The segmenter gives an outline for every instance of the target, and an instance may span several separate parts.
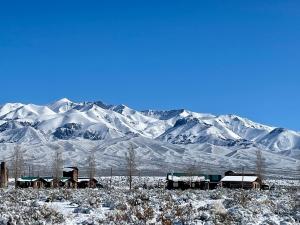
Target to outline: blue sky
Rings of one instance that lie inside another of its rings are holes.
[[[300,130],[300,91],[300,2],[284,0],[246,1],[178,1],[174,0],[158,1],[113,1],[6,1],[0,4],[0,104],[7,102],[20,102],[42,104],[66,97],[74,101],[84,101],[101,100],[108,103],[116,104],[123,103],[135,109],[161,109],[186,108],[194,111],[218,114],[234,113],[266,124]]]

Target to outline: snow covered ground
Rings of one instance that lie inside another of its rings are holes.
[[[90,189],[74,190],[68,189],[52,190],[37,190],[29,189],[15,190],[11,188],[0,191],[0,224],[150,224],[203,224],[208,225],[221,224],[258,224],[265,225],[270,224],[279,225],[300,224],[300,211],[297,207],[297,187],[298,183],[286,182],[282,180],[279,187],[271,191],[257,191],[251,190],[247,191],[223,189],[206,191],[198,190],[166,190],[163,186],[165,177],[134,177],[134,191],[129,192],[126,177],[113,177],[110,186],[110,177],[106,177],[101,179],[104,185],[104,189]],[[142,187],[147,183],[147,189]]]

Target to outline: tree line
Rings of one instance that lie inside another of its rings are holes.
[[[63,152],[61,148],[57,147],[58,148],[54,148],[54,152],[51,160],[51,164],[53,183],[53,187],[58,187],[60,180],[63,175],[64,161],[63,156]],[[15,183],[15,187],[17,187],[17,180],[24,174],[25,166],[24,156],[24,152],[19,145],[15,145],[12,155],[12,160],[13,176]],[[126,165],[126,173],[129,187],[130,191],[132,188],[133,178],[136,174],[137,170],[136,156],[136,152],[133,146],[134,145],[130,145],[127,152],[124,154]],[[95,152],[91,151],[88,156],[86,161],[88,178],[91,180],[96,177],[96,171],[97,165],[96,163]],[[112,175],[112,167],[111,169],[111,177]],[[75,166],[77,165],[72,165]]]
[[[133,178],[136,174],[137,170],[137,163],[136,152],[132,144],[128,148],[128,149],[124,156],[125,158],[125,166],[129,189],[132,189]],[[52,174],[54,181],[54,185],[56,188],[61,177],[62,177],[64,164],[63,156],[63,152],[61,148],[57,147],[54,150],[53,156],[51,161],[52,165]],[[14,149],[12,156],[13,176],[15,180],[15,183],[17,183],[17,179],[21,176],[25,168],[24,159],[24,153],[18,144]],[[266,166],[264,157],[261,150],[258,150],[255,152],[256,156],[255,164],[257,177],[263,182],[265,178],[265,170]],[[95,154],[95,150],[90,151],[86,161],[88,177],[90,180],[96,176],[96,167],[97,169]],[[191,175],[196,175],[199,171],[199,166],[197,167],[194,161],[187,170],[187,174]],[[296,169],[298,173],[298,179],[300,179],[300,161],[299,161]],[[112,175],[112,167],[111,169],[111,177]]]

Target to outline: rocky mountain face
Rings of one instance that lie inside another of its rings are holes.
[[[76,103],[64,98],[51,104],[42,106],[32,104],[8,103],[0,106],[0,157],[9,158],[15,145],[21,145],[25,152],[28,160],[34,158],[35,164],[48,163],[55,148],[61,148],[64,153],[65,163],[84,165],[90,151],[95,152],[100,168],[117,167],[123,168],[124,164],[124,155],[130,145],[135,147],[140,163],[139,168],[149,170],[162,168],[166,170],[183,168],[192,163],[208,168],[237,168],[246,167],[253,168],[255,163],[255,154],[258,149],[262,150],[268,168],[293,170],[300,159],[300,133],[290,130],[263,125],[235,115],[222,115],[218,116],[193,112],[183,109],[164,111],[147,110],[139,112],[124,105],[108,105],[100,101]]]

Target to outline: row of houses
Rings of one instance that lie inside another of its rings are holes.
[[[263,184],[260,178],[256,174],[248,173],[238,173],[231,171],[226,171],[223,177],[220,175],[195,174],[181,173],[167,173],[167,180],[166,189],[186,189],[190,188],[207,190],[214,189],[218,187],[231,188],[256,189],[265,189],[268,185]],[[91,188],[102,187],[100,183],[95,178],[79,177],[79,171],[77,167],[67,167],[63,169],[63,173],[61,178],[47,177],[25,176],[18,178],[16,183],[16,187],[23,188],[52,188],[56,187],[73,188]],[[0,168],[0,188],[5,188],[8,184],[8,170],[5,162],[2,162]]]
[[[61,178],[47,177],[41,177],[25,176],[17,179],[16,187],[23,188],[30,188],[28,187],[37,188],[52,188],[56,187],[73,188],[94,188],[99,187],[101,186],[97,180],[95,178],[79,177],[79,171],[77,167],[65,167],[63,170],[63,175]]]
[[[231,171],[226,171],[223,177],[220,175],[195,174],[192,175],[187,173],[167,173],[167,180],[166,189],[186,189],[190,188],[197,189],[201,189],[205,190],[214,189],[218,187],[231,188],[254,189],[265,189],[268,185],[263,184],[260,178],[256,174],[248,173],[249,174],[243,173],[238,173]]]
[[[102,187],[101,185],[95,178],[79,177],[79,171],[77,167],[64,167],[62,177],[58,178],[51,177],[29,176],[22,176],[16,180],[16,188],[53,188],[57,187],[72,188],[91,188]],[[8,185],[8,170],[5,162],[1,162],[0,171],[0,188],[6,188]]]
[[[78,178],[78,180],[77,181],[69,177],[61,177],[60,179],[56,180],[52,177],[40,177],[26,176],[17,179],[17,184],[16,186],[20,188],[51,188],[55,187],[74,188],[94,188],[99,187],[98,181],[94,178],[93,179],[85,178]]]

